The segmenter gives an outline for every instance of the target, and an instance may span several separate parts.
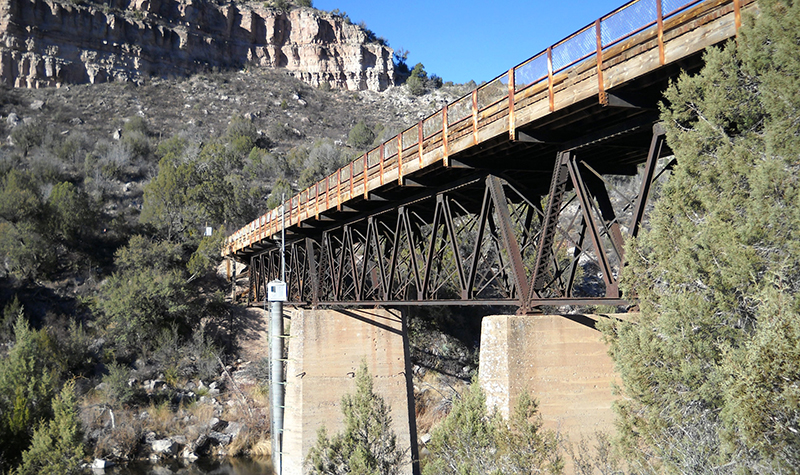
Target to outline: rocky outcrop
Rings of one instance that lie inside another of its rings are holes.
[[[381,91],[394,84],[392,50],[379,42],[371,41],[369,33],[339,16],[309,8],[294,8],[285,12],[260,3],[228,3],[209,0],[113,0],[101,4],[86,0],[0,0],[0,82],[17,87],[59,86],[68,83],[93,83],[111,81],[138,82],[150,76],[184,75],[209,69],[251,66],[283,69],[298,78],[314,86],[326,84],[339,89]]]

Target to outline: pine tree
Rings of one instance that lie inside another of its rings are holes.
[[[324,427],[318,432],[317,444],[310,451],[306,462],[310,467],[310,474],[317,475],[351,474],[356,475],[392,475],[400,473],[401,466],[405,458],[405,452],[398,446],[396,434],[391,428],[390,408],[380,396],[374,393],[372,377],[364,360],[356,374],[356,390],[354,394],[344,396],[342,400],[342,409],[345,419],[345,427],[344,431],[329,438]]]
[[[62,389],[60,393],[53,401],[52,405],[54,416],[53,420],[42,422],[34,432],[30,448],[22,456],[22,463],[15,473],[19,475],[65,475],[83,473],[81,467],[85,453],[82,437],[81,425],[78,416],[74,382],[68,382]]]
[[[641,318],[638,324],[614,323],[605,329],[627,396],[618,405],[622,449],[638,469],[701,473],[725,473],[741,470],[775,470],[800,466],[800,399],[797,388],[800,383],[800,327],[797,323],[800,301],[800,55],[800,3],[766,0],[759,2],[761,15],[747,20],[736,40],[706,53],[704,70],[694,76],[683,75],[667,90],[662,114],[669,144],[679,161],[651,215],[650,229],[628,245],[629,263],[623,278],[627,293],[640,295]]]
[[[410,93],[415,96],[420,96],[425,94],[426,90],[426,83],[428,79],[427,72],[426,72],[422,63],[417,63],[410,73],[410,75],[406,81],[406,84]]]
[[[58,379],[61,372],[60,358],[55,349],[55,344],[44,331],[31,329],[20,311],[15,326],[15,342],[7,357],[0,361],[0,472],[17,464],[23,451],[27,449],[32,437],[35,424],[39,421],[50,417],[51,401],[58,390]]]
[[[496,412],[487,410],[485,396],[479,384],[474,381],[470,386],[454,403],[451,411],[442,423],[433,430],[431,440],[427,447],[431,454],[424,468],[424,475],[484,475],[528,474],[535,472],[561,473],[563,465],[558,450],[557,437],[553,432],[541,430],[541,421],[537,413],[537,404],[526,392],[521,395],[508,421]]]

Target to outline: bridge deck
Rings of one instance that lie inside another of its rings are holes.
[[[534,175],[542,194],[546,194],[557,151],[581,148],[585,157],[599,172],[634,173],[636,165],[642,163],[641,145],[650,139],[648,126],[657,119],[657,103],[667,81],[681,70],[699,67],[701,50],[735,36],[743,11],[755,8],[755,0],[634,0],[600,19],[442,109],[289,199],[283,208],[271,210],[228,237],[222,255],[246,261],[251,256],[276,245],[284,221],[287,230],[319,229],[345,218],[354,210],[363,210],[370,202],[410,197],[418,187],[458,181],[461,170],[481,168],[502,170],[523,180]],[[631,122],[643,124],[640,136]],[[625,139],[614,142],[615,129]],[[592,147],[601,138],[605,141],[603,147]]]

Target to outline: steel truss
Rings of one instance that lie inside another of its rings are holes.
[[[619,291],[619,274],[625,262],[624,247],[625,238],[638,235],[653,184],[673,162],[657,168],[664,142],[664,131],[656,125],[647,159],[630,197],[631,179],[619,186],[618,176],[600,174],[573,150],[558,152],[547,195],[538,193],[506,176],[482,171],[444,187],[426,190],[416,196],[344,222],[286,240],[287,286],[291,302],[308,305],[471,305],[506,304],[518,306],[523,313],[543,305],[567,305],[624,304],[629,301]],[[276,246],[250,258],[250,298],[259,302],[265,298],[267,282],[280,276],[280,246]]]

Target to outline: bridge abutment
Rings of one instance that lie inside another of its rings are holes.
[[[318,429],[324,425],[329,435],[342,431],[344,426],[341,404],[342,395],[355,392],[355,373],[364,359],[374,380],[374,389],[391,407],[393,426],[400,448],[409,448],[409,461],[401,473],[412,475],[411,455],[416,459],[416,432],[407,335],[401,312],[383,309],[349,309],[345,310],[299,310],[292,312],[286,380],[286,404],[283,443],[283,475],[298,475],[308,473],[303,461],[316,441]]]
[[[506,417],[513,409],[520,394],[525,390],[538,401],[544,427],[568,435],[571,441],[578,442],[582,437],[591,438],[596,431],[614,432],[612,405],[614,398],[611,385],[616,378],[611,358],[607,355],[607,347],[601,340],[601,333],[593,327],[600,317],[589,315],[530,315],[526,316],[497,315],[483,317],[481,335],[479,381],[486,394],[488,408],[495,407]]]

